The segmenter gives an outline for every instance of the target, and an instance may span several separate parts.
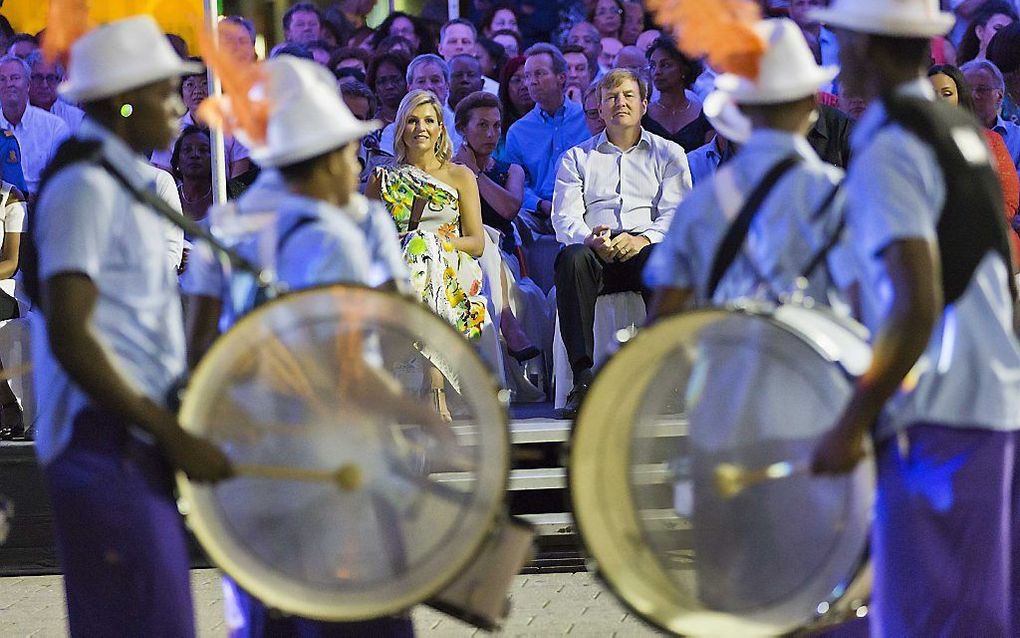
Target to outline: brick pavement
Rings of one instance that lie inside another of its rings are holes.
[[[583,636],[596,638],[653,636],[657,634],[628,612],[589,573],[520,575],[511,592],[513,608],[501,635],[518,637]],[[60,576],[0,577],[0,636],[11,638],[26,636],[37,638],[59,637],[66,634],[62,584]],[[206,569],[191,572],[199,636],[213,638],[225,635],[222,612],[222,597],[218,570]],[[418,635],[452,638],[486,634],[455,619],[420,605],[412,614]]]

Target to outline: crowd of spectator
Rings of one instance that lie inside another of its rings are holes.
[[[563,0],[549,4],[530,0],[474,0],[466,5],[465,16],[443,22],[446,3],[427,3],[419,16],[395,11],[373,28],[367,21],[374,0],[340,0],[323,9],[306,1],[293,4],[282,17],[283,40],[267,53],[312,59],[334,73],[342,99],[359,120],[379,120],[380,128],[361,142],[362,191],[379,169],[397,162],[401,104],[408,93],[421,88],[434,95],[451,148],[451,161],[466,167],[477,179],[483,223],[492,231],[507,271],[489,279],[504,300],[512,297],[514,287],[533,280],[547,294],[557,284],[541,314],[545,328],[527,330],[501,308],[503,339],[513,359],[526,362],[541,354],[547,379],[556,316],[575,379],[590,382],[592,325],[596,298],[609,292],[642,291],[637,269],[662,234],[677,202],[737,152],[739,146],[709,117],[703,104],[714,86],[714,69],[682,52],[673,38],[637,0]],[[945,0],[958,17],[958,26],[948,37],[932,40],[932,82],[940,96],[969,109],[987,129],[998,166],[1012,221],[1017,211],[1020,153],[1020,22],[1012,0]],[[79,128],[84,113],[56,96],[65,69],[40,54],[40,34],[14,33],[0,21],[4,55],[0,58],[0,127],[18,140],[26,199],[34,199],[42,171],[60,143]],[[187,110],[180,120],[180,135],[170,148],[153,150],[151,163],[173,175],[182,211],[200,221],[213,202],[211,135],[196,110],[210,92],[204,73],[182,77],[181,98]],[[845,93],[838,78],[818,96],[818,118],[807,139],[822,159],[845,169],[850,160],[849,134],[866,106],[859,97]],[[809,16],[827,0],[761,1],[765,16],[788,16],[799,26],[819,65],[839,66],[838,46],[832,32]],[[227,137],[225,152],[230,195],[237,196],[261,171],[240,141]],[[256,59],[256,30],[247,18],[232,15],[220,43],[240,62]],[[182,57],[190,54],[182,39],[168,35]],[[603,238],[631,237],[604,251]],[[541,375],[522,377],[542,386]]]

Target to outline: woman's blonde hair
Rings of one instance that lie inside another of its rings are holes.
[[[411,91],[401,100],[395,120],[394,149],[398,163],[405,161],[407,148],[403,139],[408,119],[412,111],[423,105],[432,105],[436,113],[437,120],[440,126],[440,134],[435,146],[435,153],[440,162],[445,163],[453,156],[453,149],[449,134],[446,127],[443,115],[443,108],[437,96],[431,91],[421,89]]]

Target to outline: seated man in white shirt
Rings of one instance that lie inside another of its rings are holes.
[[[65,78],[65,71],[64,66],[56,62],[47,61],[41,51],[34,51],[25,59],[31,69],[29,95],[30,104],[61,118],[68,127],[71,133],[75,133],[84,118],[84,111],[58,98],[57,87]]]
[[[662,240],[676,207],[691,188],[691,178],[686,157],[681,146],[642,130],[641,119],[647,108],[648,88],[644,80],[628,69],[610,71],[599,83],[599,109],[607,130],[567,151],[561,160],[555,186],[551,219],[558,240],[566,245],[556,260],[557,309],[564,343],[573,373],[574,383],[561,416],[573,418],[592,379],[594,340],[593,330],[595,304],[599,295],[627,291],[645,292],[640,275],[654,245]]]
[[[26,61],[10,55],[0,58],[0,108],[2,112],[0,119],[0,128],[12,131],[19,142],[22,152],[22,163],[30,202],[34,200],[42,172],[59,146],[70,134],[69,128],[61,118],[29,104],[29,90],[31,70]]]

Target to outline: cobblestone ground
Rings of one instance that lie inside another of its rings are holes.
[[[513,608],[503,630],[496,635],[530,637],[551,636],[634,637],[658,635],[625,609],[589,573],[572,574],[519,575],[511,592]],[[30,636],[37,638],[66,636],[66,615],[64,610],[62,582],[60,576],[0,577],[0,636],[7,638]],[[222,609],[222,598],[218,570],[207,569],[192,571],[192,579],[199,636],[211,638],[225,636]],[[454,638],[486,634],[457,620],[420,605],[412,615],[418,635]]]

